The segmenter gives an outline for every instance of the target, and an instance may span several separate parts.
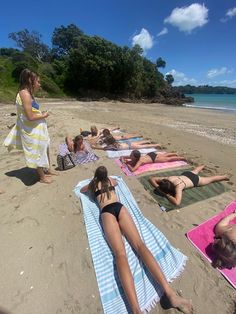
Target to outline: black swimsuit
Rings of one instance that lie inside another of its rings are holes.
[[[195,188],[196,186],[197,188],[199,181],[199,176],[194,173],[190,171],[186,171],[184,172],[180,175],[185,176],[191,180]]]
[[[153,164],[154,163],[157,155],[155,152],[151,152],[147,154],[152,160]]]
[[[119,202],[113,202],[115,203],[111,203],[103,207],[101,213],[102,214],[106,212],[111,214],[116,217],[117,221],[118,221],[119,214],[121,209],[123,205]],[[102,190],[98,190],[94,192],[96,197],[106,192],[107,191]],[[110,185],[108,189],[110,190],[108,191],[115,191],[115,187],[112,185]]]

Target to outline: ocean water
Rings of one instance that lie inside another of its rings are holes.
[[[205,109],[212,109],[217,110],[230,111],[236,113],[236,94],[186,94],[186,96],[190,96],[194,98],[194,103],[186,103],[185,106],[188,107],[198,108]]]

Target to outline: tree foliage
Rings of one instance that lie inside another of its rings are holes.
[[[172,74],[167,74],[165,78],[166,78],[167,83],[170,85],[174,82],[174,78]]]
[[[166,60],[165,62],[160,56],[156,61],[156,67],[159,68],[165,68],[166,64]]]
[[[236,94],[236,88],[232,88],[221,86],[212,86],[206,85],[198,86],[187,85],[183,86],[179,86],[174,88],[181,93],[192,94]]]
[[[14,32],[9,34],[9,38],[16,42],[17,47],[21,48],[24,51],[29,53],[30,54],[39,61],[45,61],[48,59],[49,55],[49,47],[41,41],[42,35],[35,31],[30,32],[26,29],[23,30],[18,32]]]
[[[144,57],[142,49],[138,44],[131,48],[126,46],[122,47],[115,44],[99,36],[88,36],[74,24],[66,26],[61,26],[54,29],[52,36],[52,50],[42,42],[40,33],[34,31],[30,33],[27,29],[17,32],[9,34],[9,38],[13,39],[21,50],[2,48],[0,51],[0,55],[11,59],[13,64],[12,77],[18,81],[20,71],[26,67],[38,72],[41,77],[42,85],[44,91],[51,95],[59,95],[63,92],[69,95],[78,96],[89,96],[91,93],[108,97],[149,98],[154,98],[160,95],[170,95],[172,82],[171,77],[164,78],[163,74],[159,72],[158,67],[165,67],[166,63],[162,58],[158,58],[155,63]]]

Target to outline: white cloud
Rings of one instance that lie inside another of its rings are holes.
[[[174,81],[173,85],[177,86],[182,85],[188,85],[186,84],[195,85],[197,82],[198,81],[192,78],[188,78],[183,72],[179,72],[174,69],[172,69],[172,70],[166,73],[167,74],[165,75],[170,74],[174,77]]]
[[[205,25],[208,21],[208,9],[203,5],[196,3],[194,3],[187,7],[175,8],[171,13],[171,15],[167,17],[164,21],[164,23],[168,23],[179,28],[179,30],[184,32],[191,33],[192,30],[198,27],[201,27]]]
[[[154,43],[153,42],[153,38],[150,34],[146,29],[142,28],[141,32],[133,37],[132,40],[132,45],[138,44],[143,50],[144,52],[144,54],[147,50],[152,48]]]
[[[229,9],[226,13],[224,18],[221,19],[221,22],[226,22],[235,16],[236,16],[236,7]]]
[[[157,35],[157,37],[162,36],[168,33],[168,29],[165,27],[164,27],[161,32],[160,31]]]
[[[211,83],[211,85],[218,86],[225,86],[229,87],[236,88],[236,79],[232,79],[234,80],[229,80],[215,81]]]
[[[232,73],[232,70],[231,70],[226,67],[224,67],[217,69],[217,68],[209,70],[207,74],[207,77],[210,78],[211,78],[222,75]]]

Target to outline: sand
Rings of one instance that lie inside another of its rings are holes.
[[[206,164],[207,173],[227,173],[232,176],[229,183],[230,191],[215,197],[169,213],[161,212],[158,206],[135,177],[125,177],[113,161],[107,158],[105,152],[98,151],[99,161],[61,172],[51,185],[44,185],[38,182],[34,172],[26,169],[22,153],[17,152],[7,153],[4,147],[0,148],[1,155],[0,166],[0,188],[6,192],[0,196],[1,209],[0,214],[0,250],[1,254],[0,265],[1,286],[0,291],[0,313],[25,314],[66,314],[79,313],[86,314],[103,313],[80,204],[73,192],[74,186],[81,180],[92,176],[97,166],[105,164],[111,174],[121,175],[128,185],[146,217],[164,233],[171,243],[189,257],[186,268],[182,275],[173,282],[173,287],[186,297],[192,299],[196,313],[232,314],[234,310],[235,290],[196,250],[185,237],[185,232],[222,210],[236,195],[236,165],[235,161],[236,151],[236,115],[215,111],[176,107],[154,104],[139,104],[112,102],[96,102],[64,101],[58,100],[40,100],[43,110],[48,109],[50,113],[48,124],[51,141],[51,160],[55,168],[58,144],[62,142],[66,134],[77,135],[81,127],[86,131],[92,123],[101,126],[117,125],[130,132],[137,132],[154,141],[162,144],[165,150],[178,152],[185,155],[192,164]],[[9,115],[15,111],[15,106],[2,104],[0,108],[0,134],[2,143],[8,132],[7,125],[14,123],[17,117]],[[150,313],[176,313],[174,309],[165,309],[160,304]]]

